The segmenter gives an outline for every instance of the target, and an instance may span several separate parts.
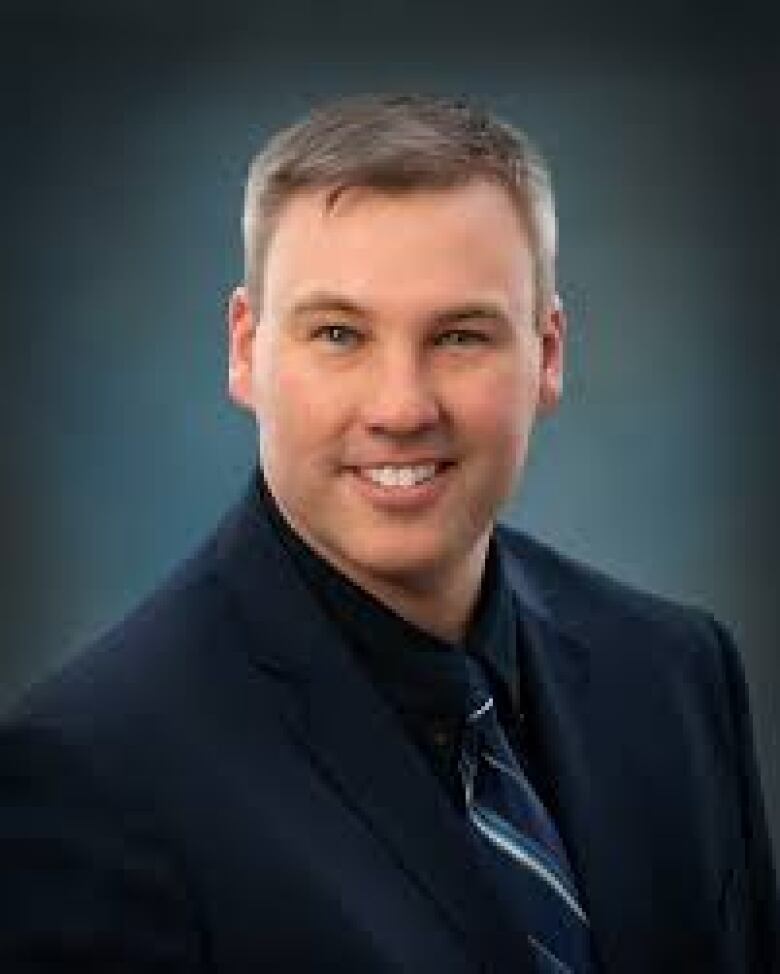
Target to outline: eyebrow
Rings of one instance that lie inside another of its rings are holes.
[[[355,317],[368,317],[369,313],[366,308],[346,297],[328,292],[315,292],[294,303],[290,310],[290,314],[295,317],[324,312],[335,312],[341,314],[345,314]]]
[[[504,323],[509,322],[509,314],[499,305],[492,302],[471,302],[453,307],[436,313],[432,316],[435,323],[441,325],[451,325],[474,320],[492,320]]]
[[[343,314],[353,317],[369,318],[371,314],[367,308],[345,296],[328,292],[315,292],[294,303],[290,310],[291,317],[298,317],[325,312]],[[429,319],[436,325],[451,325],[472,320],[494,320],[504,323],[509,321],[509,316],[506,310],[498,303],[488,301],[457,304],[433,313]]]

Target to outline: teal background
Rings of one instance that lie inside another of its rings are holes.
[[[447,4],[334,3],[276,9],[239,3],[28,4],[5,4],[0,15],[3,223],[0,417],[3,436],[0,500],[4,553],[0,591],[0,705],[6,706],[25,684],[53,668],[129,609],[200,539],[243,485],[252,464],[253,428],[225,400],[225,307],[228,291],[241,274],[239,223],[243,178],[250,156],[272,130],[324,97],[372,88],[473,94],[530,132],[549,156],[557,185],[561,231],[560,283],[570,319],[569,377],[565,405],[537,434],[523,490],[507,517],[579,557],[651,590],[711,609],[732,628],[742,648],[752,696],[762,772],[775,839],[780,838],[778,538],[778,350],[776,313],[778,200],[777,33],[769,5],[711,6],[703,18],[674,3],[622,11],[557,3],[459,13]]]

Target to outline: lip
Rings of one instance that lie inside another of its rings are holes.
[[[434,465],[438,467],[444,467],[452,464],[453,461],[441,456],[423,456],[404,458],[395,457],[389,458],[366,459],[359,462],[348,463],[348,467],[353,470],[382,467],[386,466],[395,467],[409,467],[430,465]]]
[[[427,460],[380,462],[348,467],[347,472],[352,484],[371,505],[381,511],[405,513],[423,512],[434,505],[446,488],[454,463],[447,461],[426,459]],[[360,472],[369,467],[394,466],[420,466],[434,463],[438,470],[431,479],[409,487],[380,485],[376,483]]]

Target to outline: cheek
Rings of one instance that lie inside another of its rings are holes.
[[[477,381],[474,376],[464,381],[459,401],[462,428],[467,429],[473,438],[476,447],[491,447],[495,450],[501,448],[508,453],[507,460],[520,449],[524,449],[535,414],[538,397],[538,377],[532,369],[524,370],[511,366],[499,371],[493,370]]]
[[[300,466],[311,460],[317,462],[320,453],[327,453],[329,445],[338,435],[341,428],[344,409],[339,390],[312,373],[306,364],[294,359],[279,358],[268,370],[262,379],[264,407],[262,411],[263,426],[266,438],[272,439],[275,453]]]

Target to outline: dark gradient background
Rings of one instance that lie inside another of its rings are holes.
[[[570,316],[569,380],[565,405],[537,434],[523,492],[509,510],[510,518],[568,551],[641,586],[712,610],[732,628],[742,648],[752,694],[762,772],[776,845],[780,838],[778,536],[778,320],[778,36],[769,4],[701,5],[701,15],[672,3],[615,11],[586,4],[480,5],[466,14],[444,3],[288,3],[275,10],[258,3],[5,3],[0,14],[3,224],[0,415],[3,423],[0,705],[6,705],[24,684],[58,664],[127,610],[202,537],[248,477],[254,445],[251,423],[231,409],[225,397],[225,299],[241,272],[239,224],[243,177],[250,155],[273,129],[324,97],[358,90],[403,89],[475,95],[531,133],[548,155],[556,180],[561,231],[560,285]]]

